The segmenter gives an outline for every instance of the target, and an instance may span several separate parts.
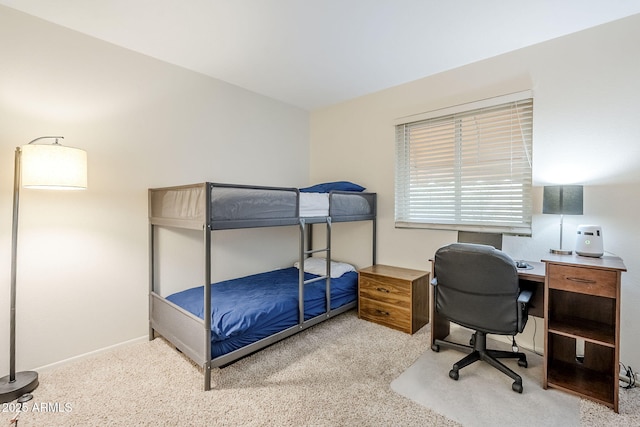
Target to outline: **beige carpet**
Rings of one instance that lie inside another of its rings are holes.
[[[19,427],[38,426],[269,426],[454,426],[459,424],[392,390],[390,384],[428,351],[428,327],[412,336],[358,319],[354,311],[323,323],[214,373],[215,390],[202,392],[203,379],[199,369],[161,339],[126,346],[40,374],[41,385],[34,393],[34,399],[19,416]],[[601,405],[581,403],[581,418],[584,425],[640,425],[638,406],[639,397],[636,392],[631,403],[624,400],[621,411],[633,409],[636,413],[616,415]],[[8,426],[13,413],[1,412],[0,426]],[[466,402],[465,410],[475,410]]]

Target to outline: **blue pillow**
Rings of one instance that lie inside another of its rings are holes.
[[[346,181],[338,181],[334,182],[330,182],[318,184],[308,187],[299,189],[300,192],[327,193],[334,190],[341,191],[350,191],[361,192],[366,189],[359,185]]]

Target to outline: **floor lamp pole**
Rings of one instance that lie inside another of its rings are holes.
[[[10,313],[10,370],[9,375],[0,379],[0,403],[10,402],[18,398],[24,394],[33,391],[38,385],[38,373],[33,371],[15,372],[15,367],[16,297],[17,257],[18,219],[19,205],[19,195],[21,183],[21,150],[18,146],[15,153],[13,204],[12,240],[11,259],[11,282]]]

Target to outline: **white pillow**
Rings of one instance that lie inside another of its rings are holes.
[[[304,260],[304,272],[321,276],[326,274],[326,258],[311,257]],[[331,269],[330,278],[339,278],[345,273],[352,271],[356,271],[355,267],[349,264],[341,262],[331,261]],[[299,261],[295,261],[294,266],[299,269]]]

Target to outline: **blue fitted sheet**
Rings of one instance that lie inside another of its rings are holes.
[[[220,356],[298,324],[298,269],[292,267],[220,282],[211,285],[211,295],[212,319],[211,326],[212,358]],[[336,309],[357,299],[357,272],[347,272],[339,278],[331,278],[331,309]],[[305,321],[326,312],[325,280],[321,280],[304,285],[304,301]],[[204,291],[202,286],[171,294],[167,299],[202,319],[204,310],[203,301]],[[319,277],[305,272],[305,280]]]

